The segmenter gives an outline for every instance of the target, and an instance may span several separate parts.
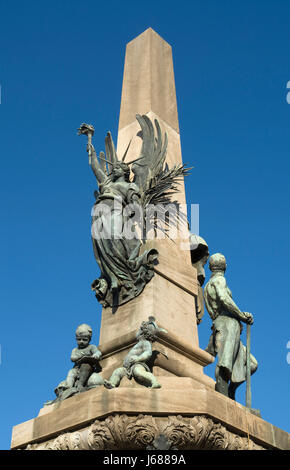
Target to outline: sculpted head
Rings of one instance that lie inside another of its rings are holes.
[[[124,177],[126,181],[129,181],[130,172],[130,168],[129,165],[123,162],[119,162],[115,164],[114,165],[112,171],[112,177],[113,181],[116,181],[118,178],[123,177]]]
[[[57,387],[56,387],[54,391],[55,391],[56,396],[59,397],[63,392],[64,391],[68,388],[67,382],[65,380],[61,382],[60,382]]]
[[[83,349],[87,347],[89,345],[92,335],[92,329],[89,325],[85,324],[80,324],[76,330],[76,339],[79,349]]]
[[[205,272],[204,267],[208,260],[209,256],[209,249],[207,244],[203,238],[195,234],[191,234],[189,238],[190,246],[191,260],[192,264],[197,270],[197,276],[200,286],[204,285],[205,277]]]
[[[155,318],[150,316],[147,322],[143,321],[141,324],[139,331],[137,333],[137,339],[139,340],[143,338],[149,341],[154,341],[156,338],[159,332],[163,332],[168,333],[165,329],[158,327],[157,322],[156,324]]]
[[[225,256],[220,253],[216,253],[211,256],[209,260],[209,267],[212,272],[219,271],[225,271],[227,266]]]

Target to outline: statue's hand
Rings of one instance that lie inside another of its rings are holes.
[[[96,352],[91,356],[95,359],[98,360],[100,359],[102,354],[100,353],[102,352],[98,351]]]
[[[130,364],[131,365],[137,362],[138,360],[138,356],[134,355],[132,356],[131,356],[129,360]]]
[[[89,133],[92,137],[94,134],[94,127],[90,124],[82,123],[79,129],[78,130],[78,135],[87,135],[88,137]]]
[[[252,314],[248,312],[244,312],[245,320],[246,323],[252,325],[254,321],[253,316]]]

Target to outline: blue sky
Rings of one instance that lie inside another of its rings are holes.
[[[155,29],[173,48],[183,161],[194,168],[186,184],[188,203],[200,204],[200,234],[207,240],[211,253],[224,252],[228,263],[227,280],[240,309],[253,312],[255,321],[252,331],[252,349],[259,362],[259,369],[252,379],[253,407],[260,408],[263,418],[290,432],[289,417],[290,364],[286,362],[287,344],[290,338],[289,287],[289,191],[290,105],[286,102],[287,83],[290,79],[290,1],[226,1],[148,0],[144,3],[111,1],[104,2],[67,0],[2,2],[0,6],[0,74],[1,94],[0,117],[0,201],[2,220],[0,228],[0,297],[1,315],[0,338],[2,359],[0,369],[0,449],[9,449],[12,426],[35,417],[45,401],[53,397],[54,388],[70,367],[70,353],[74,345],[74,332],[78,324],[86,322],[94,328],[93,342],[98,344],[101,309],[90,290],[90,282],[98,275],[90,240],[90,213],[96,183],[87,163],[83,139],[75,134],[80,122],[95,123],[95,149],[102,149],[105,133],[110,129],[116,141],[126,43],[149,27]],[[210,322],[207,313],[199,328],[200,346],[205,348],[210,334]],[[237,399],[244,404],[246,387],[241,387]],[[207,373],[213,377],[214,367],[209,366]]]

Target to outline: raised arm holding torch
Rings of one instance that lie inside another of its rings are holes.
[[[93,164],[92,163],[92,137],[94,134],[94,128],[93,126],[89,124],[83,123],[78,130],[78,135],[87,135],[88,139],[87,149],[89,157],[89,165]]]

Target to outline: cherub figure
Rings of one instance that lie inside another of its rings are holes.
[[[66,379],[67,384],[69,388],[75,387],[78,392],[103,384],[103,380],[96,371],[99,369],[99,363],[102,353],[96,346],[90,343],[92,335],[92,330],[90,326],[86,324],[81,324],[76,331],[76,339],[78,347],[73,349],[71,356],[71,361],[75,363],[74,367],[69,372]]]
[[[53,400],[48,401],[44,403],[44,406],[48,406],[49,405],[57,402],[62,400],[62,396],[64,392],[68,389],[67,384],[65,379],[64,381],[60,382],[54,391],[56,396],[57,397]],[[72,395],[69,395],[65,398],[69,398],[67,397]]]
[[[136,345],[131,349],[125,358],[122,367],[116,369],[109,380],[104,380],[104,384],[107,389],[118,387],[123,377],[127,376],[130,380],[133,377],[137,382],[149,388],[161,388],[161,386],[157,379],[151,372],[148,362],[152,357],[153,353],[152,348],[152,344],[156,339],[159,332],[168,332],[164,329],[158,327],[155,321],[155,318],[150,316],[147,322],[142,322],[142,323],[136,337],[138,341]]]
[[[81,324],[76,331],[76,339],[78,347],[73,349],[71,355],[71,361],[74,362],[74,367],[69,370],[66,380],[62,381],[55,389],[56,399],[45,403],[47,405],[63,400],[77,393],[79,393],[103,384],[104,382],[102,378],[97,372],[100,368],[99,363],[102,354],[100,350],[94,345],[90,343],[92,335],[92,328],[86,324]]]

